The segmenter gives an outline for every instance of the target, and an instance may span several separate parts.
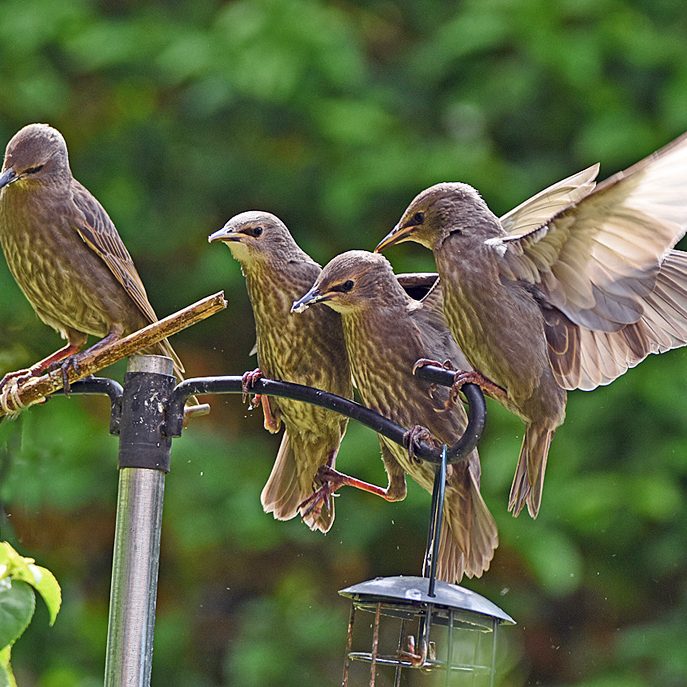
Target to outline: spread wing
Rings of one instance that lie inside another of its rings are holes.
[[[628,169],[609,178],[575,205],[561,212],[545,225],[523,234],[512,234],[487,241],[499,255],[499,268],[503,278],[533,284],[542,302],[552,366],[560,384],[566,388],[591,388],[611,381],[648,355],[681,344],[687,325],[684,288],[687,280],[680,272],[681,253],[668,253],[687,228],[687,134]]]
[[[611,382],[630,368],[635,366],[651,353],[660,353],[687,344],[687,254],[680,251],[671,251],[663,263],[657,278],[655,288],[643,301],[643,314],[639,320],[614,332],[588,329],[574,324],[559,310],[552,308],[543,308],[550,362],[558,383],[567,390],[577,388],[589,390]]]
[[[653,289],[662,259],[684,234],[687,226],[687,136],[683,136],[671,144],[627,170],[606,180],[580,202],[556,216],[548,224],[524,234],[496,238],[488,241],[501,255],[499,266],[504,277],[536,284],[549,302],[560,310],[574,323],[593,329],[615,331],[639,319],[644,311],[641,302]]]
[[[87,189],[78,182],[73,181],[73,199],[83,216],[82,221],[75,228],[85,244],[102,259],[149,322],[157,322],[157,316],[148,299],[145,289],[131,257],[120,237],[114,224],[102,206]]]
[[[505,231],[510,235],[520,236],[533,230],[540,228],[561,212],[580,201],[594,190],[599,169],[598,163],[590,167],[566,178],[550,186],[519,205],[501,217],[501,223]]]

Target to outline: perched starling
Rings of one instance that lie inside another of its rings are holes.
[[[209,238],[210,242],[223,241],[241,265],[255,318],[259,370],[270,378],[312,386],[351,398],[352,386],[339,315],[326,309],[310,312],[303,319],[290,316],[291,303],[311,285],[321,271],[321,267],[299,248],[284,224],[274,215],[265,212],[249,211],[235,216]],[[261,494],[263,509],[281,520],[291,519],[299,513],[310,528],[328,532],[334,519],[334,505],[331,496],[323,504],[314,499],[316,474],[322,465],[334,466],[337,452],[346,429],[347,419],[331,411],[298,401],[273,397],[268,402],[263,398],[266,429],[277,432],[282,421],[285,431],[272,472]]]
[[[58,331],[67,342],[66,346],[27,370],[10,373],[0,382],[0,387],[11,378],[27,375],[38,375],[61,364],[78,364],[78,352],[85,346],[89,334],[102,338],[89,351],[155,322],[157,318],[135,266],[112,221],[96,198],[71,175],[66,142],[57,130],[45,124],[29,124],[16,133],[7,146],[0,179],[0,240],[10,271],[41,321]],[[164,354],[173,359],[177,375],[181,377],[183,366],[168,341],[164,340],[148,353]]]
[[[443,387],[436,388],[414,376],[413,369],[417,359],[428,356],[449,361],[464,369],[469,365],[449,333],[442,310],[441,292],[437,285],[421,302],[410,298],[398,282],[387,260],[382,256],[364,251],[349,251],[338,256],[326,265],[310,291],[292,306],[297,311],[321,302],[341,315],[346,346],[353,376],[363,403],[405,427],[422,426],[441,442],[452,444],[461,436],[467,425],[467,417],[462,405],[455,404],[445,410],[449,390]],[[488,568],[498,542],[496,526],[479,490],[481,467],[476,449],[463,460],[449,466],[437,576],[450,582],[458,582],[463,575],[479,576]],[[365,489],[392,501],[404,499],[406,492],[405,472],[427,491],[432,492],[435,470],[430,463],[410,457],[404,448],[380,435],[381,454],[390,481],[387,488]],[[357,480],[329,470],[329,480],[332,490],[344,485],[360,486]]]
[[[672,249],[687,229],[687,135],[682,137],[628,169],[595,186],[596,166],[557,184],[527,201],[499,220],[470,185],[458,183],[439,183],[415,197],[396,226],[375,250],[410,239],[432,250],[445,291],[445,312],[453,334],[474,368],[502,388],[501,402],[525,421],[526,429],[508,506],[516,516],[526,504],[533,518],[539,511],[549,445],[556,429],[564,420],[567,389],[590,390],[609,383],[652,353],[660,353],[687,343],[687,254]]]

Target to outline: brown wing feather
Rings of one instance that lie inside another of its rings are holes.
[[[119,235],[114,224],[105,210],[93,195],[78,182],[73,181],[73,199],[83,216],[83,220],[75,229],[86,245],[102,259],[145,317],[151,323],[157,321],[157,316],[147,297],[145,288],[129,253]]]
[[[553,184],[522,203],[504,215],[500,218],[502,226],[507,233],[514,236],[519,236],[546,225],[557,215],[582,199],[594,190],[595,182],[600,166],[596,164],[590,167]]]
[[[74,228],[87,246],[101,258],[149,323],[155,323],[158,318],[148,299],[145,288],[131,257],[107,212],[92,194],[77,181],[72,180],[72,196],[75,204],[82,214],[82,220]],[[159,342],[160,351],[174,361],[175,373],[179,379],[183,379],[184,366],[167,339]]]
[[[566,389],[580,388],[587,390],[610,383],[628,369],[635,366],[651,353],[660,353],[687,344],[687,253],[672,250],[666,257],[658,274],[653,291],[643,299],[641,318],[617,331],[609,332],[588,329],[572,322],[557,309],[545,308],[544,313],[550,362],[558,383]]]
[[[541,227],[526,234],[506,236],[488,241],[501,254],[500,269],[505,278],[538,284],[547,300],[573,322],[588,329],[610,332],[618,331],[641,318],[644,311],[642,301],[653,291],[663,257],[684,234],[687,227],[687,134],[641,162],[598,185],[594,191]]]

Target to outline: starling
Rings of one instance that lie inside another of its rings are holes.
[[[590,390],[609,383],[652,353],[660,353],[687,343],[687,253],[671,250],[687,229],[687,135],[629,168],[596,185],[596,166],[547,189],[498,220],[473,187],[459,183],[441,183],[424,190],[414,199],[394,228],[375,250],[410,239],[432,250],[445,292],[445,312],[452,332],[474,368],[502,388],[501,402],[525,421],[526,429],[508,507],[517,516],[525,505],[533,518],[539,511],[548,452],[555,429],[563,423],[568,389]]]
[[[57,130],[45,124],[30,124],[18,131],[8,143],[0,176],[0,240],[9,269],[41,321],[60,333],[68,344],[29,369],[10,373],[0,382],[0,387],[10,379],[30,375],[37,375],[67,365],[77,365],[80,356],[158,320],[132,260],[111,219],[96,198],[72,176],[65,140]],[[184,368],[168,341],[164,340],[148,352],[166,355],[173,359],[176,373],[180,378]],[[89,334],[102,339],[86,351],[79,353],[86,344]]]
[[[311,286],[322,268],[301,250],[281,220],[267,212],[249,211],[237,215],[209,237],[210,242],[223,241],[241,266],[255,318],[259,370],[248,377],[248,382],[261,373],[271,378],[312,386],[351,398],[352,384],[339,315],[326,309],[309,312],[305,318],[293,318],[290,313],[291,302]],[[335,517],[333,500],[330,496],[320,503],[314,487],[318,470],[323,465],[334,466],[336,455],[347,425],[347,418],[328,410],[290,399],[262,397],[266,428],[275,433],[283,421],[285,431],[272,472],[261,494],[263,509],[281,521],[290,519],[300,513],[309,528],[328,532]]]
[[[363,403],[405,427],[422,426],[442,443],[453,444],[466,429],[467,419],[463,406],[456,403],[445,410],[449,389],[436,387],[415,377],[412,371],[417,360],[426,356],[447,360],[464,369],[469,365],[452,338],[443,315],[441,290],[436,286],[420,302],[410,298],[399,283],[388,262],[383,256],[363,251],[349,251],[338,256],[326,265],[309,292],[293,305],[296,312],[319,302],[341,315],[346,346],[353,376]],[[480,465],[476,449],[458,463],[449,466],[438,565],[438,576],[450,582],[459,582],[463,575],[479,576],[488,568],[498,542],[495,523],[479,491]],[[380,435],[381,454],[389,480],[387,488],[365,489],[392,501],[404,499],[406,492],[405,472],[427,491],[432,492],[435,469],[430,463],[412,458],[404,448]],[[360,486],[357,480],[333,471],[327,471],[332,490],[344,485]]]

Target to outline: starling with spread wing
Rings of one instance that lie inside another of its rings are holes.
[[[652,353],[660,353],[687,344],[687,254],[673,249],[687,228],[687,134],[672,143],[628,169],[596,185],[596,165],[544,191],[498,220],[473,187],[459,183],[440,183],[425,190],[413,200],[394,229],[381,241],[376,250],[404,241],[415,241],[432,250],[445,292],[445,311],[451,330],[473,367],[501,388],[500,397],[505,406],[525,420],[526,428],[508,507],[516,516],[525,505],[534,518],[539,510],[549,446],[556,429],[564,420],[567,390],[588,390],[607,384]]]

